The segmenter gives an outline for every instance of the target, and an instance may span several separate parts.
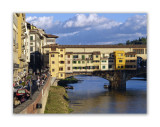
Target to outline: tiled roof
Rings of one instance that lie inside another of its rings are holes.
[[[147,48],[147,46],[145,45],[59,45],[52,44],[44,46],[44,48],[48,48],[55,47],[55,46],[59,48]]]
[[[49,34],[44,34],[44,36],[46,36],[48,38],[58,38],[58,36]]]

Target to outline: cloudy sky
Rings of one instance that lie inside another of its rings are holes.
[[[58,35],[59,37],[56,41],[57,43],[62,44],[75,44],[82,45],[86,44],[88,45],[92,44],[94,45],[111,44],[124,43],[128,40],[132,40],[137,39],[140,37],[146,37],[147,35],[147,14],[143,13],[96,13],[98,14],[92,13],[91,14],[85,13],[56,13],[58,14],[52,13],[27,13],[26,16],[26,21],[40,28],[44,29],[46,33],[51,34]]]

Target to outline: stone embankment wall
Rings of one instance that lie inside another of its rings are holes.
[[[46,104],[49,92],[50,87],[53,83],[54,85],[55,78],[51,77],[49,77],[45,85],[41,88],[40,89],[39,91],[36,91],[32,97],[32,100],[30,100],[30,99],[25,102],[19,106],[14,109],[13,112],[15,114],[43,114],[45,109]],[[37,104],[42,104],[42,108],[37,108]]]

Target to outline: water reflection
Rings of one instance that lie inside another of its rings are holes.
[[[69,84],[75,87],[74,88],[73,90],[68,90],[68,92],[70,103],[70,107],[75,111],[72,113],[146,113],[146,81],[142,80],[131,80],[127,82],[127,89],[128,90],[119,92],[115,91],[107,91],[109,90],[103,88],[104,84],[105,83],[109,83],[108,81],[102,78],[91,76],[77,76],[75,77],[83,81],[80,82],[75,84]]]

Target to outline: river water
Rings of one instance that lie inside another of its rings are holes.
[[[99,77],[93,76],[75,76],[78,80],[82,80],[77,83],[71,84],[74,88],[73,90],[67,90],[68,96],[69,96],[70,104],[69,106],[74,110],[72,113],[77,113],[75,114],[82,113],[88,114],[92,113],[97,114],[97,113],[102,114],[121,114],[119,113],[128,114],[138,113],[143,114],[147,112],[147,81],[142,78],[138,78],[136,77],[131,80],[127,81],[126,88],[127,86],[126,91],[121,92],[115,91],[109,91],[108,89],[104,89],[104,84],[108,83],[109,84],[108,80]]]

